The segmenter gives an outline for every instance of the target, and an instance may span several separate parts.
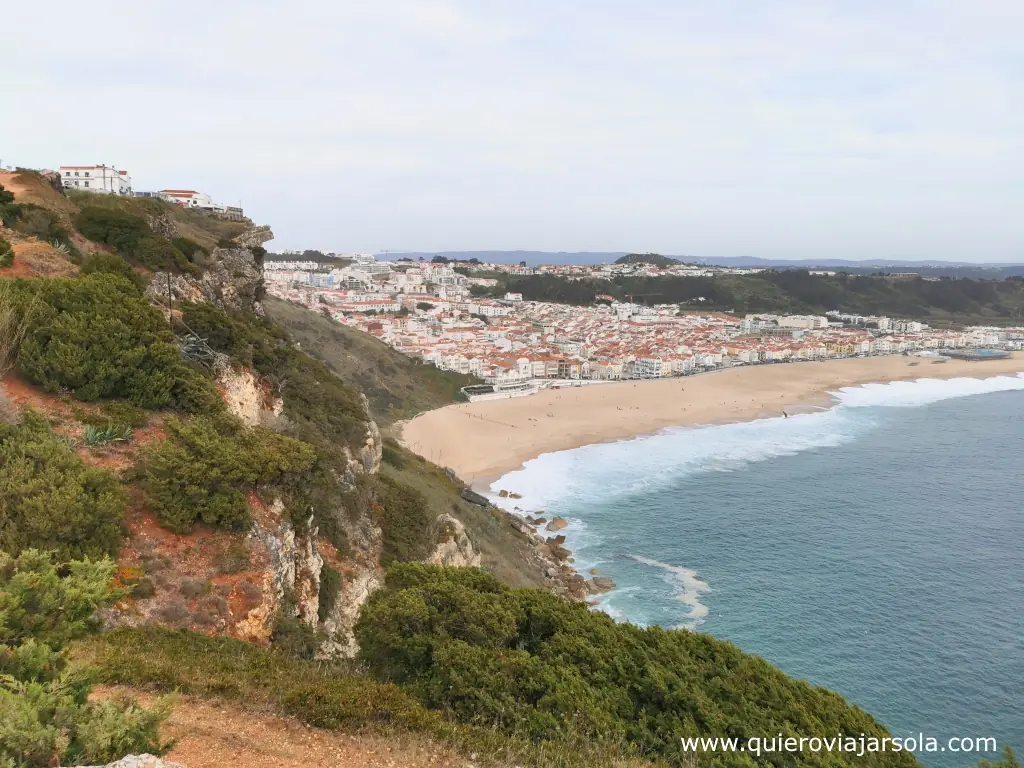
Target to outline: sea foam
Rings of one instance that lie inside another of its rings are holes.
[[[837,402],[832,408],[809,413],[711,426],[669,427],[656,434],[615,442],[594,444],[575,449],[543,454],[491,484],[494,502],[510,511],[540,511],[555,513],[578,508],[588,501],[608,499],[661,488],[690,473],[736,471],[753,462],[841,445],[872,427],[872,420],[858,410],[871,407],[916,407],[947,399],[1012,390],[1024,390],[1024,374],[983,378],[924,379],[843,388],[831,393]],[[498,498],[499,488],[519,493],[520,499]]]
[[[983,378],[928,379],[848,387],[832,392],[834,407],[815,412],[713,426],[671,427],[653,435],[544,454],[491,484],[492,501],[509,511],[564,515],[571,525],[564,531],[580,571],[603,564],[587,556],[587,547],[609,534],[616,525],[629,525],[628,504],[621,511],[622,520],[585,523],[587,505],[607,502],[669,487],[687,475],[706,472],[732,472],[759,461],[842,445],[871,430],[876,422],[869,409],[875,407],[917,407],[948,399],[1013,390],[1024,390],[1024,373]],[[638,564],[661,569],[679,591],[678,599],[689,607],[683,626],[694,627],[708,614],[700,598],[709,588],[691,568],[664,563],[636,554],[621,553]],[[600,601],[601,607],[614,615],[615,590]],[[519,493],[520,499],[499,498],[500,488]]]

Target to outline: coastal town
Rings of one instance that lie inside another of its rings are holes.
[[[476,272],[536,271],[522,265],[471,265],[470,269],[442,262],[385,261],[368,254],[354,254],[328,262],[298,259],[299,253],[271,257],[264,263],[267,292],[371,335],[408,356],[449,371],[472,375],[485,383],[465,389],[469,399],[488,399],[533,393],[544,387],[630,379],[651,379],[690,375],[725,367],[906,353],[938,357],[963,355],[965,350],[1019,350],[1024,344],[1024,329],[976,327],[938,329],[913,320],[830,312],[823,316],[750,314],[743,317],[666,305],[617,302],[606,296],[595,306],[576,306],[552,302],[524,301],[520,294],[508,293],[496,298],[480,296],[498,284],[494,278],[474,276]],[[643,264],[547,267],[562,275],[584,270],[589,274],[641,269],[645,274],[662,269]],[[714,269],[687,265],[668,265],[678,273],[686,266],[693,273],[714,274]]]

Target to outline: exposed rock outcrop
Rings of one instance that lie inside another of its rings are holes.
[[[264,291],[262,266],[249,248],[235,247],[231,248],[214,248],[210,256],[210,263],[200,276],[176,274],[170,276],[170,291],[174,301],[207,301],[226,308],[244,311],[252,311],[262,316],[263,312],[261,301]],[[166,302],[168,287],[168,275],[164,272],[157,272],[146,291],[157,299]]]
[[[249,249],[261,246],[265,243],[275,238],[269,226],[262,225],[252,227],[242,234],[234,238],[233,242],[237,243],[240,247]]]
[[[546,526],[546,531],[558,531],[568,527],[568,522],[564,518],[558,517],[554,517]]]
[[[141,755],[129,755],[115,762],[102,766],[79,766],[75,768],[184,768],[181,764],[177,763],[166,762],[152,755],[146,754]]]
[[[481,562],[481,556],[475,549],[468,535],[462,522],[450,515],[445,514],[438,517],[438,526],[442,533],[442,538],[432,555],[426,561],[430,563],[444,566],[459,567],[470,567],[479,566]]]
[[[216,366],[216,384],[230,411],[248,425],[273,425],[279,420],[283,411],[283,400],[272,395],[269,382],[250,370],[233,368],[225,359],[221,359]]]

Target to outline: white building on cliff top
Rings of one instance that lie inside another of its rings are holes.
[[[100,165],[91,165],[87,166],[61,166],[59,170],[63,186],[67,189],[79,189],[85,191],[122,196],[129,196],[133,194],[131,186],[131,179],[127,171],[119,170],[112,166]]]

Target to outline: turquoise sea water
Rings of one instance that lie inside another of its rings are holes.
[[[898,736],[993,737],[1024,752],[1024,378],[881,384],[841,392],[841,404],[830,411],[743,424],[671,430],[657,436],[542,456],[494,484],[524,494],[519,506],[569,518],[568,543],[582,569],[597,568],[618,584],[601,607],[618,618],[639,623],[696,628],[764,657],[788,673],[835,690],[870,711]],[[918,754],[925,765],[947,768],[974,764],[978,755]]]

